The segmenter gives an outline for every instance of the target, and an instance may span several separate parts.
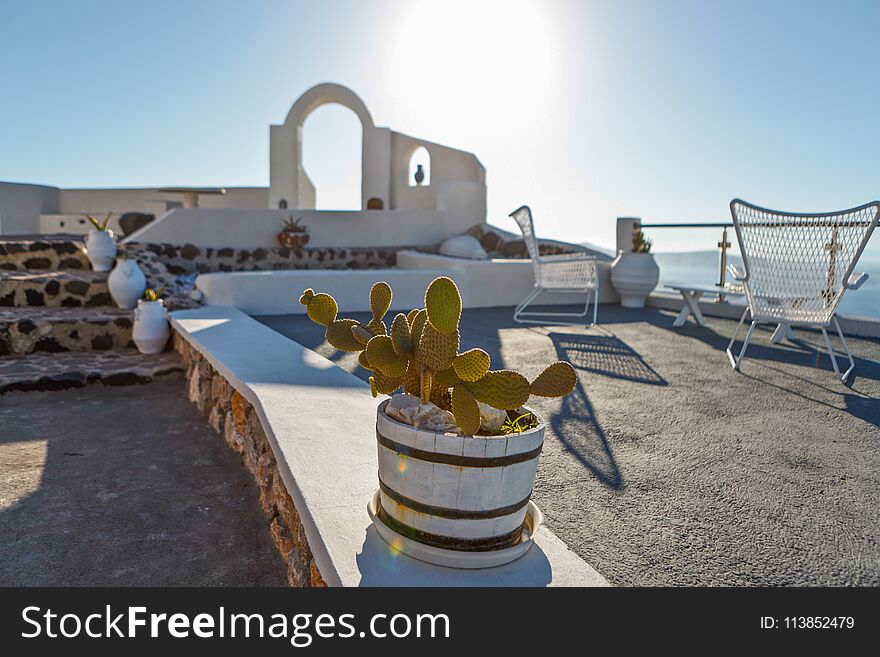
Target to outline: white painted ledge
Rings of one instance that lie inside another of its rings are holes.
[[[367,504],[377,485],[377,452],[375,440],[375,414],[377,401],[371,397],[368,384],[324,358],[267,327],[234,308],[212,307],[174,312],[171,320],[175,329],[195,348],[254,406],[275,453],[278,468],[299,513],[314,559],[326,584],[335,586],[609,586],[605,579],[543,526],[536,534],[534,547],[522,558],[506,566],[476,571],[457,570],[429,565],[393,551],[376,532],[367,513]]]
[[[500,259],[480,261],[429,254],[413,251],[399,251],[397,257],[398,269],[332,270],[286,270],[206,273],[198,276],[196,284],[209,305],[234,307],[253,315],[305,314],[305,307],[298,303],[299,293],[307,287],[333,295],[343,312],[369,311],[369,290],[376,281],[383,280],[391,285],[393,292],[392,309],[405,312],[424,305],[424,291],[435,277],[445,275],[455,280],[461,292],[464,307],[471,308],[518,305],[534,288],[534,274],[531,261],[524,259]],[[618,298],[610,282],[610,263],[599,262],[599,303],[616,302]],[[539,304],[583,304],[587,294],[560,294],[544,293],[539,300]]]

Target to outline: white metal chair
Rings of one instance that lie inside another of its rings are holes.
[[[535,280],[535,288],[514,310],[514,321],[521,323],[548,324],[583,326],[585,322],[565,321],[587,317],[591,298],[593,305],[592,322],[586,325],[591,326],[597,322],[598,291],[597,257],[581,253],[550,255],[541,256],[535,232],[530,207],[523,206],[510,214],[520,227],[524,241],[533,265]],[[526,312],[525,310],[542,292],[563,293],[581,293],[587,295],[583,312],[577,313],[542,312]]]
[[[728,269],[743,285],[748,304],[726,351],[734,370],[738,370],[749,344],[753,329],[758,322],[777,323],[786,335],[791,325],[798,325],[820,328],[835,373],[845,382],[854,368],[855,364],[835,314],[844,292],[861,286],[869,275],[852,272],[880,218],[880,201],[840,212],[817,214],[800,214],[764,209],[735,198],[730,206],[745,269],[731,265]],[[833,322],[850,364],[842,376],[826,330]],[[753,320],[738,355],[734,357],[732,348],[748,313]]]

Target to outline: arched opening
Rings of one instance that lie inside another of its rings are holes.
[[[419,146],[410,157],[408,182],[409,186],[426,186],[430,185],[431,179],[431,159],[428,150],[423,146]]]
[[[353,111],[341,105],[333,103],[317,107],[304,121],[302,131],[302,159],[303,169],[315,190],[315,210],[362,210],[362,151],[363,129],[360,119]]]

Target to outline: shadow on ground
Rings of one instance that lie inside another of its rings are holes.
[[[273,544],[259,504],[257,488],[235,455],[188,401],[182,374],[174,374],[146,385],[114,388],[95,385],[85,389],[54,392],[11,393],[0,397],[0,462],[4,466],[0,484],[0,585],[57,586],[285,585],[285,567]]]

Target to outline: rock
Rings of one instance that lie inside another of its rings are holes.
[[[476,238],[470,235],[458,235],[448,239],[441,244],[439,248],[440,255],[478,260],[484,260],[488,259],[488,255]]]
[[[454,417],[451,413],[440,408],[433,403],[421,404],[417,397],[406,394],[392,396],[385,410],[386,415],[400,422],[419,428],[440,433],[452,433],[461,434],[461,430],[457,425]]]
[[[482,431],[491,434],[497,434],[507,418],[507,413],[503,410],[496,409],[482,402],[478,402],[480,413],[480,427]]]

